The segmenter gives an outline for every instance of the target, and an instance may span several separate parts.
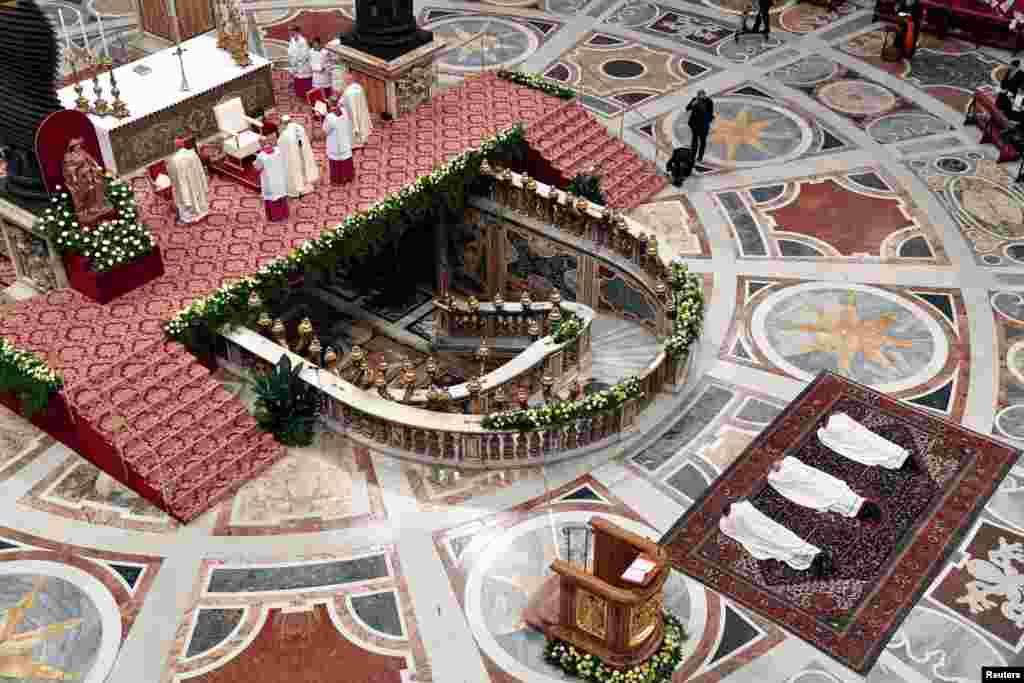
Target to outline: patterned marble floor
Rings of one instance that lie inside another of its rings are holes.
[[[520,611],[551,559],[571,552],[557,540],[596,513],[657,538],[686,510],[819,369],[834,369],[975,429],[1024,446],[1024,190],[960,122],[965,93],[998,77],[1004,54],[928,37],[913,63],[884,64],[876,57],[879,29],[861,3],[848,2],[837,13],[793,0],[777,3],[771,39],[731,37],[741,0],[495,0],[490,3],[432,0],[416,6],[419,19],[460,44],[442,59],[446,78],[501,64],[520,64],[583,88],[587,105],[643,154],[664,164],[667,149],[689,141],[683,106],[702,87],[717,99],[719,114],[704,163],[693,178],[633,212],[714,286],[694,379],[669,425],[635,449],[614,449],[563,465],[477,473],[397,461],[342,438],[327,437],[289,458],[186,529],[177,525],[18,418],[0,408],[0,611],[36,594],[14,631],[35,639],[28,661],[0,657],[0,678],[32,682],[11,667],[45,665],[92,683],[267,680],[336,681],[339,660],[347,666],[345,681],[469,683],[565,681],[538,659],[542,640],[523,626]],[[1023,664],[1024,466],[1014,469],[866,678],[870,683],[977,682],[982,665]],[[833,683],[864,680],[815,649],[682,575],[671,577],[667,601],[689,630],[685,660],[673,681]],[[257,17],[270,56],[280,56],[280,32],[294,19],[333,30],[347,21],[350,4],[322,1],[292,7],[270,3]],[[98,0],[85,6],[118,16],[130,2]]]

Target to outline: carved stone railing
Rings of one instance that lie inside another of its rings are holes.
[[[675,382],[679,390],[686,379],[690,365],[687,359],[667,359],[661,354],[642,375],[641,382],[647,395],[640,399],[632,399],[614,409],[569,423],[525,432],[487,430],[482,425],[483,416],[431,411],[387,400],[373,391],[361,389],[324,370],[305,363],[302,359],[255,332],[243,328],[222,331],[226,348],[220,361],[227,370],[243,372],[260,364],[276,363],[286,352],[294,363],[304,362],[300,377],[320,390],[326,399],[324,422],[331,429],[395,455],[460,468],[505,468],[551,462],[578,456],[620,440],[630,433],[641,410],[652,401],[661,387],[658,382]]]
[[[7,201],[0,199],[0,247],[14,264],[18,280],[43,293],[68,286],[68,281],[60,255],[48,237],[34,228],[37,216]]]

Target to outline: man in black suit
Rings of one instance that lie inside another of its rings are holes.
[[[772,0],[757,0],[758,8],[758,12],[752,32],[758,32],[763,22],[763,28],[762,32],[764,36],[770,35],[770,10],[772,6]]]
[[[699,90],[697,96],[687,105],[686,110],[690,111],[689,124],[693,141],[691,146],[694,161],[702,161],[704,154],[711,123],[714,117],[713,103],[704,90]]]

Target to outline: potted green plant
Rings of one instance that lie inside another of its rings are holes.
[[[602,205],[606,205],[606,199],[601,187],[601,177],[590,170],[588,172],[577,174],[570,182],[566,190],[572,194],[586,199],[597,204]]]
[[[307,446],[313,443],[315,426],[322,404],[322,397],[316,388],[300,378],[303,363],[293,366],[289,356],[284,354],[270,372],[258,376],[251,382],[257,398],[255,417],[260,427],[273,435],[285,446]]]

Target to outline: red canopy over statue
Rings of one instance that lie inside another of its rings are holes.
[[[68,109],[51,113],[40,125],[36,134],[36,153],[40,166],[42,178],[48,192],[55,193],[56,187],[63,184],[62,162],[69,141],[80,137],[84,148],[101,166],[104,158],[100,150],[95,128],[87,115],[78,111]]]

